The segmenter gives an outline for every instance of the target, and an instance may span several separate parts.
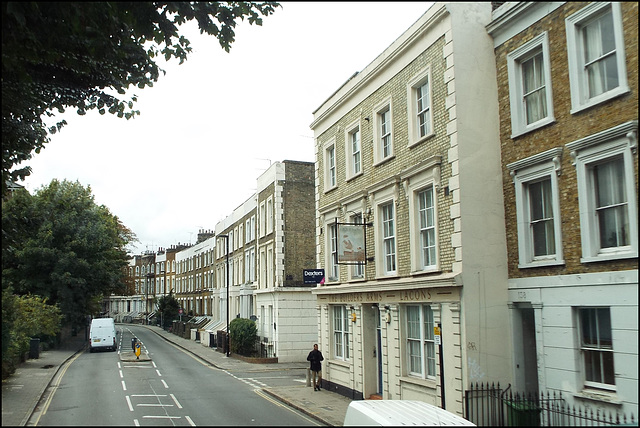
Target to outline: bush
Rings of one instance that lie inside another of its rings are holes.
[[[230,351],[237,354],[245,356],[252,356],[257,338],[257,328],[255,322],[249,319],[243,318],[236,318],[231,321],[229,328]]]

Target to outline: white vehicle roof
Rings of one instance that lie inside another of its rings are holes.
[[[362,401],[352,401],[349,406],[345,417],[344,426],[400,426],[404,425],[423,426],[476,426],[473,423],[453,413],[422,401],[404,400],[364,400]]]

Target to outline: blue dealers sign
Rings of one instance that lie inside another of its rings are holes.
[[[304,284],[313,284],[324,283],[324,279],[325,273],[324,269],[304,269],[303,272]]]

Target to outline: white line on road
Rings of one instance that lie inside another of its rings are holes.
[[[175,394],[170,394],[170,395],[176,404],[178,408],[182,409],[182,407],[174,395]]]
[[[166,382],[164,381],[166,380],[161,380],[161,381],[164,385],[167,390],[169,388]]]
[[[159,377],[160,376],[161,377],[162,376],[159,370],[156,369],[156,371]]]
[[[123,374],[122,370],[119,370],[120,378],[123,378],[124,377]]]
[[[143,418],[154,419],[179,419],[182,417],[178,416],[143,416]]]
[[[138,420],[139,419],[134,419],[134,425],[136,426],[140,426],[140,424]]]
[[[142,407],[174,407],[174,405],[168,404],[159,404],[149,403],[151,404],[144,403],[140,403],[142,404],[138,404],[135,406]]]
[[[191,419],[189,416],[185,416],[185,420],[186,418],[187,420],[191,426],[196,426],[196,425]]]
[[[126,385],[124,380],[123,379],[122,384],[123,390],[125,391],[127,390]]]
[[[130,410],[130,411],[134,411],[134,409],[131,402],[130,398],[127,394],[126,398],[128,406]]]
[[[130,396],[135,397],[166,397],[167,395],[149,394],[133,394]]]

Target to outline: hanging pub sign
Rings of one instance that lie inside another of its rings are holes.
[[[366,263],[366,225],[354,223],[337,223],[337,264],[362,264]]]

